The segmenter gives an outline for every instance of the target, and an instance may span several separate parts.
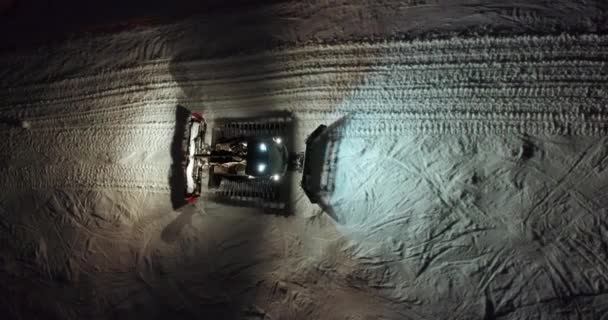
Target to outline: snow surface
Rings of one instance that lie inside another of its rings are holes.
[[[137,319],[601,319],[608,314],[607,218],[608,157],[607,86],[608,36],[604,36],[606,5],[599,1],[526,1],[506,5],[499,1],[385,1],[337,2],[330,5],[320,2],[274,3],[254,9],[185,21],[173,25],[80,39],[0,55],[0,244],[0,308],[5,319]],[[172,146],[178,105],[203,114],[212,122],[214,117],[254,115],[260,111],[288,110],[297,118],[297,149],[317,125],[345,119],[333,132],[337,140],[329,178],[336,187],[329,199],[331,213],[339,223],[310,202],[299,188],[294,188],[292,216],[284,217],[210,203],[173,208],[171,198]]]

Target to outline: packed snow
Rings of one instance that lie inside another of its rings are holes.
[[[405,1],[272,3],[253,9],[217,13],[168,25],[73,39],[0,54],[0,247],[0,306],[4,319],[163,319],[601,319],[608,314],[607,244],[608,136],[608,37],[605,32],[606,5],[601,2],[535,1],[509,3],[489,1]],[[172,177],[175,161],[172,152],[180,107],[204,114],[212,128],[214,118],[253,115],[270,111],[290,111],[296,119],[296,151],[304,151],[304,139],[320,124],[340,123],[330,132],[336,146],[327,154],[332,191],[324,208],[308,202],[295,172],[291,216],[277,216],[252,208],[229,207],[208,201],[174,207]]]

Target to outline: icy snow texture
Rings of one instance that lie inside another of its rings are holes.
[[[2,287],[5,293],[0,303],[6,317],[35,314],[68,319],[101,318],[307,319],[599,319],[607,313],[606,192],[608,148],[606,142],[608,37],[588,35],[454,38],[432,41],[355,42],[331,45],[297,44],[280,49],[228,57],[216,53],[216,44],[192,45],[194,37],[181,25],[71,42],[44,48],[32,54],[0,56],[0,131],[0,228]],[[330,200],[333,213],[342,224],[335,224],[298,190],[294,196],[294,216],[287,218],[261,214],[252,209],[227,208],[209,202],[173,211],[169,197],[170,150],[177,104],[211,117],[254,114],[259,111],[290,110],[298,120],[298,148],[317,124],[347,119],[334,133],[339,138],[333,173],[336,189]],[[538,27],[546,21],[529,14],[530,24]],[[30,129],[19,127],[26,120]]]

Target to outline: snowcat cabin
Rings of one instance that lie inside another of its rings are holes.
[[[254,139],[248,139],[247,146],[246,174],[253,177],[267,177],[277,181],[286,174],[288,163],[288,150],[280,138],[256,138]]]

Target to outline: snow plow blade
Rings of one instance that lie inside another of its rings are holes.
[[[312,203],[322,203],[331,190],[331,184],[329,181],[329,176],[327,159],[330,143],[328,132],[328,127],[324,125],[320,125],[306,140],[306,149],[304,158],[303,171],[301,186],[307,196]]]
[[[328,126],[322,124],[314,130],[308,137],[305,142],[305,152],[302,173],[303,171],[301,186],[307,196],[311,202],[319,205],[322,209],[333,217],[332,210],[330,204],[330,198],[335,189],[335,172],[338,154],[340,132],[339,128],[347,125],[350,116],[344,116]]]

